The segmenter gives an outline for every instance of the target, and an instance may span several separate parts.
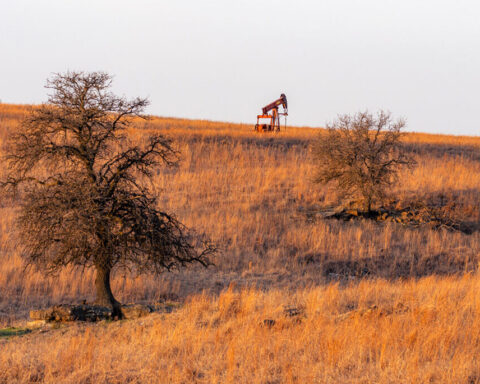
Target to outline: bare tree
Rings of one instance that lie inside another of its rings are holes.
[[[138,146],[128,139],[126,132],[135,118],[139,118],[149,101],[139,98],[127,100],[110,93],[111,77],[103,72],[72,72],[64,74],[57,74],[47,81],[47,88],[52,90],[48,103],[32,109],[19,130],[9,140],[7,150],[8,178],[3,184],[18,193],[20,209],[18,223],[24,255],[27,261],[38,265],[52,273],[68,265],[96,268],[96,304],[113,307],[118,313],[119,304],[113,296],[110,285],[110,276],[113,268],[133,269],[139,273],[148,271],[156,273],[196,262],[208,266],[208,256],[216,251],[211,243],[201,242],[173,216],[157,209],[157,201],[149,187],[152,173],[159,165],[174,166],[178,160],[178,155],[170,140],[160,135],[151,136]]]
[[[367,112],[358,113],[352,116],[348,115],[342,115],[331,124],[327,125],[326,132],[321,134],[313,146],[316,170],[314,181],[321,184],[335,183],[343,197],[351,197],[356,198],[360,201],[367,212],[371,212],[374,202],[385,197],[387,189],[395,179],[401,166],[413,166],[414,160],[406,154],[401,144],[402,129],[407,125],[403,119],[393,121],[390,113],[381,111],[375,116]]]

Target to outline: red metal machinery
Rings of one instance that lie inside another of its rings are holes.
[[[280,116],[285,116],[285,130],[286,128],[286,116],[288,116],[288,107],[286,95],[282,93],[280,98],[262,108],[262,115],[257,115],[257,123],[255,126],[255,130],[258,132],[280,131]],[[278,107],[283,106],[283,113],[279,112]],[[261,123],[261,120],[265,121],[265,119],[269,119],[265,123]]]

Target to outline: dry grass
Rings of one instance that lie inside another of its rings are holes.
[[[282,290],[274,290],[267,293],[254,290],[238,292],[227,290],[216,299],[203,294],[192,297],[179,311],[166,315],[155,315],[135,321],[93,325],[75,325],[40,334],[36,332],[0,343],[0,383],[46,382],[51,383],[321,383],[480,383],[480,365],[476,357],[480,352],[480,279],[469,275],[458,279],[430,277],[417,281],[391,283],[383,280],[361,282],[357,285],[341,288],[336,284],[288,293]],[[288,317],[284,309],[292,306],[300,310],[299,316]]]
[[[162,207],[177,214],[182,222],[210,236],[223,250],[214,261],[217,266],[206,271],[198,269],[155,277],[115,274],[113,292],[124,302],[187,298],[188,303],[173,316],[153,316],[143,321],[94,326],[80,326],[0,342],[0,382],[31,381],[60,382],[206,382],[429,382],[479,382],[479,365],[469,357],[478,354],[477,277],[439,277],[476,269],[480,252],[479,233],[468,234],[369,222],[344,223],[311,219],[310,212],[336,204],[338,197],[335,191],[313,185],[310,181],[313,166],[308,147],[319,131],[308,128],[290,128],[279,136],[254,134],[253,126],[155,117],[147,125],[141,120],[129,134],[132,140],[141,140],[152,129],[172,136],[184,158],[178,170],[159,171],[154,183]],[[436,199],[443,195],[455,200],[456,213],[471,223],[480,221],[480,138],[417,134],[405,135],[405,144],[414,154],[419,166],[411,173],[405,171],[393,191],[399,204],[412,198]],[[92,298],[93,271],[67,270],[51,279],[33,270],[25,270],[16,245],[20,241],[11,230],[16,207],[0,207],[0,324],[9,324],[25,317],[28,308]],[[381,260],[371,277],[388,277],[390,281],[375,279],[365,281],[346,272],[343,277],[356,284],[345,288],[328,282],[337,275],[326,272],[325,265],[341,267],[370,260]],[[25,107],[0,104],[0,142],[18,125]],[[305,306],[305,318],[298,324],[282,315],[283,304]],[[240,294],[224,290],[231,282],[270,291],[246,290]],[[349,310],[362,310],[375,304],[379,308],[361,315],[355,312],[339,321],[339,315]],[[421,280],[395,281],[395,277],[433,275]],[[278,320],[272,328],[259,325],[267,318]],[[110,347],[113,337],[117,346],[113,352]],[[205,290],[204,296],[188,296]]]

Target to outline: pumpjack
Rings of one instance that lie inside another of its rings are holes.
[[[255,130],[258,132],[267,132],[272,131],[279,132],[281,127],[280,122],[280,116],[284,116],[285,120],[285,130],[286,128],[286,116],[288,116],[288,107],[286,95],[282,93],[279,99],[278,99],[262,108],[262,114],[257,116],[257,123],[255,126]],[[281,105],[283,108],[283,112],[279,112],[279,108]]]

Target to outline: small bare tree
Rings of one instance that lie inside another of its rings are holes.
[[[18,193],[20,209],[18,223],[24,255],[27,261],[43,267],[50,273],[68,265],[96,268],[96,305],[110,306],[118,313],[119,304],[113,296],[110,285],[110,276],[113,268],[133,269],[137,272],[160,272],[195,262],[208,266],[208,256],[215,252],[215,247],[207,242],[201,242],[173,216],[157,209],[157,201],[148,186],[153,171],[160,165],[173,166],[177,163],[178,155],[170,140],[160,135],[149,136],[140,146],[131,142],[125,133],[135,119],[141,117],[148,100],[139,98],[127,100],[110,93],[111,77],[103,72],[56,74],[47,84],[47,88],[53,91],[47,103],[33,109],[20,128],[8,141],[6,163],[9,175],[3,185]]]
[[[410,166],[414,165],[414,160],[406,154],[404,149],[401,145],[402,130],[406,124],[403,118],[393,122],[390,113],[381,111],[375,116],[367,112],[358,113],[352,116],[348,115],[342,115],[331,124],[327,125],[326,132],[321,134],[312,147],[315,160],[316,172],[314,181],[321,184],[335,183],[342,196],[357,198],[367,212],[371,212],[374,202],[385,197],[388,188],[394,180],[401,166]]]

